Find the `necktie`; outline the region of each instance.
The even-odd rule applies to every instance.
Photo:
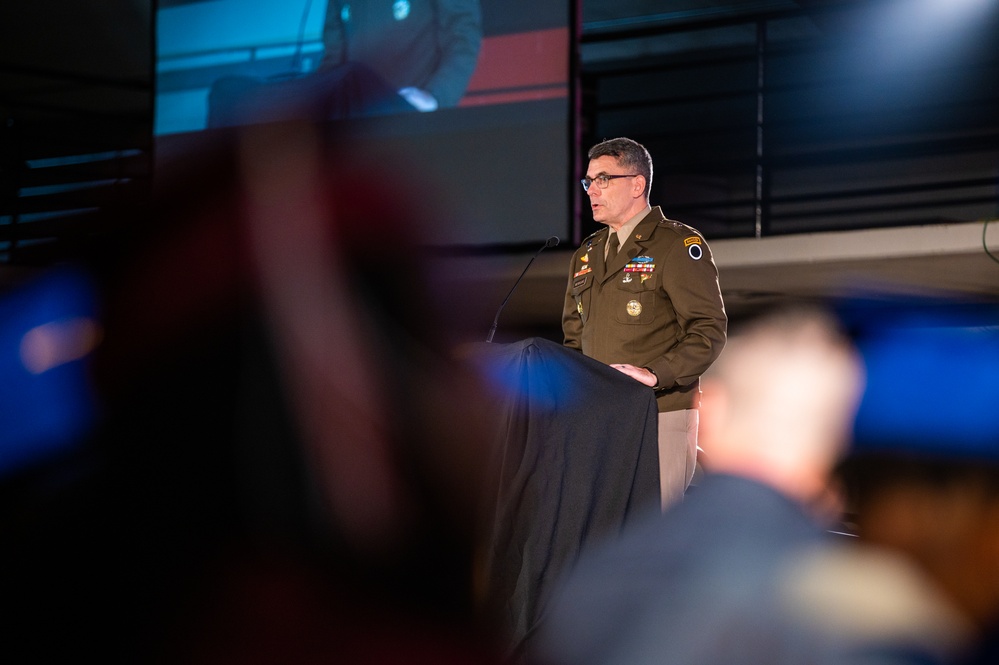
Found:
[[[613,259],[616,255],[618,251],[619,247],[619,242],[617,234],[612,232],[609,235],[607,255],[607,260],[609,261]]]

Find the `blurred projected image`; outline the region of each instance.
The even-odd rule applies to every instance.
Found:
[[[208,127],[242,125],[258,108],[267,114],[267,107],[274,102],[282,111],[306,104],[318,107],[321,114],[331,120],[416,111],[426,112],[457,104],[475,67],[482,39],[479,0],[354,0],[327,2],[322,39],[322,53],[317,73],[303,72],[298,42],[292,56],[292,68],[288,73],[262,78],[242,75],[224,76],[212,83],[208,99]],[[309,18],[305,12],[302,26]]]
[[[163,0],[157,15],[157,135],[241,124],[289,112],[305,104],[331,119],[430,111],[464,105],[568,97],[568,13],[563,5],[559,11],[530,12],[534,26],[504,18],[505,12],[526,15],[518,3],[495,3],[495,9],[479,0],[254,0]]]
[[[571,66],[574,5],[566,0],[296,0],[160,0],[157,12],[157,65],[154,127],[158,167],[183,158],[191,146],[229,128],[293,118],[347,125],[351,133],[364,136],[369,158],[406,166],[440,188],[439,225],[422,241],[434,246],[534,246],[547,237],[567,234],[574,195],[569,174],[575,166]],[[516,191],[520,213],[511,215],[507,206],[493,204],[507,198]]]

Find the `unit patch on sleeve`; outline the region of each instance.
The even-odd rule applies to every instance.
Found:
[[[700,237],[696,236],[689,236],[683,240],[685,247],[687,247],[689,256],[694,260],[698,260],[702,258],[703,254],[703,250],[701,246],[702,242]]]

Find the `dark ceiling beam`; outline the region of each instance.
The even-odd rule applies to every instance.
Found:
[[[877,3],[869,0],[813,0],[797,2],[795,6],[789,6],[784,2],[746,2],[722,6],[708,7],[636,17],[583,23],[580,38],[581,43],[586,44],[659,36],[667,34],[792,18],[811,17],[870,6]]]

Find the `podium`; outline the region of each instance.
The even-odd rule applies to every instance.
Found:
[[[484,575],[485,593],[510,638],[514,652],[522,648],[543,616],[547,601],[560,574],[571,567],[582,549],[616,535],[630,518],[659,506],[657,407],[652,390],[608,366],[544,338],[532,338],[513,344],[478,344],[471,355],[495,390],[501,426],[494,437],[491,463],[496,485],[495,496],[487,499],[487,540]]]

